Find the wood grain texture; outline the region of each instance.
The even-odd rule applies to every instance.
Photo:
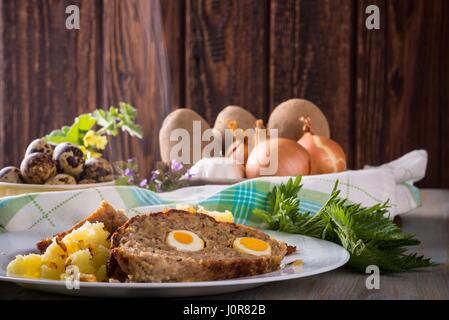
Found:
[[[1,37],[2,41],[0,77],[2,99],[0,109],[1,117],[0,129],[1,140],[0,163],[4,165],[19,165],[27,146],[30,141],[54,129],[72,121],[76,115],[94,108],[98,102],[98,62],[101,57],[97,24],[99,13],[98,2],[82,1],[37,1],[19,0],[17,1],[2,1],[1,12]],[[65,8],[70,4],[78,4],[80,8],[80,23],[82,31],[66,30],[65,25]]]
[[[439,125],[440,130],[438,138],[428,136],[432,134],[427,131],[427,138],[426,142],[432,141],[438,144],[440,151],[439,175],[440,179],[438,182],[428,179],[422,185],[432,185],[449,188],[449,61],[448,57],[449,47],[449,20],[449,2],[445,1],[440,1],[439,6],[433,9],[431,13],[432,17],[427,16],[427,20],[433,20],[433,26],[432,30],[438,34],[432,37],[432,43],[430,45],[435,48],[427,50],[432,50],[432,58],[435,59],[432,65],[432,70],[438,75],[433,77],[432,82],[433,95],[436,95],[437,103],[439,107],[438,116],[440,122]],[[431,31],[427,30],[427,36],[431,36]],[[432,117],[429,113],[426,117]]]
[[[171,81],[171,85],[173,94],[173,106],[185,107],[185,29],[186,25],[185,6],[185,0],[160,0],[161,13],[163,21],[164,39],[168,57]]]
[[[166,54],[163,41],[163,33],[159,2],[155,1],[139,0],[122,1],[118,0],[108,0],[103,7],[103,70],[102,105],[117,104],[121,101],[129,102],[137,108],[145,139],[141,140],[131,138],[124,134],[114,140],[112,144],[112,157],[118,159],[126,159],[130,157],[137,157],[142,173],[150,173],[159,157],[158,133],[160,125],[165,116],[170,112],[172,104],[172,93]]]
[[[294,97],[308,98],[321,107],[330,121],[333,137],[345,148],[352,168],[389,161],[413,149],[424,148],[429,151],[429,164],[427,176],[420,186],[449,187],[449,60],[446,56],[449,51],[449,2],[444,0],[356,0],[161,0],[157,1],[137,0],[124,1],[110,0],[41,0],[0,1],[0,165],[19,164],[29,141],[72,121],[77,114],[126,100],[137,106],[145,133],[145,140],[141,142],[122,137],[112,143],[113,160],[136,156],[146,174],[159,158],[157,131],[165,115],[178,106],[186,106],[197,111],[212,124],[219,111],[228,104],[241,105],[265,120],[276,105],[286,99]],[[370,4],[378,4],[381,10],[381,30],[368,31],[365,27],[365,7]],[[65,7],[70,4],[79,5],[81,10],[81,30],[65,30]],[[168,47],[164,51],[162,34]]]
[[[357,84],[356,89],[355,114],[356,114],[354,127],[356,131],[355,156],[355,166],[361,166],[366,162],[374,164],[380,160],[380,154],[384,146],[380,135],[384,121],[384,116],[381,112],[384,104],[385,86],[385,72],[386,29],[385,23],[386,19],[386,9],[385,2],[381,0],[379,1],[371,2],[380,8],[381,16],[381,29],[368,31],[365,27],[365,18],[366,20],[365,7],[372,3],[368,1],[357,2],[357,51],[355,63]]]
[[[353,2],[349,0],[340,1],[328,0],[277,0],[271,2],[270,25],[270,55],[269,59],[270,71],[269,83],[270,87],[269,108],[271,110],[280,103],[291,98],[305,98],[317,104],[323,111],[330,122],[332,138],[339,142],[348,153],[349,165],[352,166],[352,157],[353,131],[351,126],[353,113],[352,106],[352,99],[354,84],[351,61],[353,46]],[[301,126],[298,120],[298,131]]]
[[[228,105],[238,105],[244,107],[258,117],[266,118],[267,68],[266,60],[267,42],[268,0],[232,0],[228,1],[210,0],[188,0],[186,9],[186,105],[197,111],[213,125],[216,116],[221,109]]]
[[[356,165],[361,166],[366,163],[377,164],[395,159],[404,153],[417,148],[425,148],[429,153],[429,169],[423,185],[445,185],[441,179],[447,179],[447,165],[443,164],[441,154],[448,154],[448,134],[444,135],[442,121],[447,121],[448,114],[443,112],[447,107],[448,72],[448,63],[441,53],[449,51],[447,30],[449,16],[446,1],[364,1],[358,2],[358,26],[356,71],[357,81],[356,120]],[[366,16],[363,9],[369,4],[378,4],[383,18],[381,30],[369,31],[364,27]],[[442,177],[441,170],[445,172]]]

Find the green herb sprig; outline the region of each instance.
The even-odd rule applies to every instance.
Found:
[[[274,187],[268,196],[269,200],[269,210],[254,209],[253,213],[267,224],[270,229],[291,233],[301,234],[323,239],[339,244],[348,250],[351,255],[350,261],[347,266],[361,272],[365,272],[367,265],[376,265],[384,272],[402,272],[418,268],[434,266],[430,259],[419,256],[415,253],[408,253],[407,246],[419,245],[420,241],[416,239],[414,235],[402,232],[388,217],[388,203],[377,204],[370,207],[364,207],[359,204],[350,203],[347,199],[342,199],[336,183],[330,197],[320,210],[314,215],[308,212],[301,212],[298,194],[301,189],[301,177],[290,179],[287,183]]]
[[[131,136],[136,137],[140,139],[142,138],[142,131],[140,126],[135,123],[137,115],[137,110],[129,104],[124,102],[120,102],[118,108],[111,106],[109,110],[99,109],[95,110],[92,115],[96,120],[97,125],[103,127],[96,133],[100,135],[105,133],[109,135],[115,136],[119,133],[119,129],[126,132]]]
[[[91,113],[82,114],[75,118],[74,123],[70,126],[65,126],[60,129],[54,130],[45,136],[46,141],[55,145],[67,142],[79,146],[88,158],[101,156],[101,152],[105,149],[107,142],[106,135],[117,136],[120,130],[140,139],[142,138],[142,129],[136,122],[137,114],[137,110],[129,104],[124,102],[120,102],[118,107],[111,106],[108,110],[102,109],[98,109]]]

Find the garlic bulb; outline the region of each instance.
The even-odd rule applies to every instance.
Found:
[[[195,179],[242,179],[245,175],[244,170],[244,166],[236,163],[233,159],[224,157],[215,157],[213,158],[204,158],[199,161],[192,166],[189,171]]]
[[[346,170],[346,156],[342,147],[336,142],[324,136],[314,135],[311,131],[311,122],[309,117],[301,117],[300,119],[303,123],[303,136],[299,139],[298,143],[302,146],[309,152],[311,159],[311,174],[322,174],[340,172]]]

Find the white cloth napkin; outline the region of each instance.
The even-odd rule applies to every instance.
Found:
[[[361,170],[351,170],[334,174],[303,176],[302,183],[305,194],[303,198],[308,199],[313,196],[319,197],[321,193],[324,200],[330,194],[336,181],[339,180],[339,188],[343,197],[347,198],[352,202],[368,206],[381,202],[390,202],[390,213],[391,217],[407,212],[421,205],[419,190],[412,184],[424,178],[427,166],[428,156],[426,150],[415,150],[393,161],[377,167],[366,166]],[[186,203],[194,203],[204,200],[230,186],[223,185],[207,185],[179,189],[174,191],[160,194],[163,198],[175,201],[181,199]],[[286,182],[289,178],[283,177],[264,177],[258,179],[270,181],[274,184]],[[315,196],[308,191],[316,191]]]

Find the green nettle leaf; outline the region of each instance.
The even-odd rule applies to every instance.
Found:
[[[268,196],[269,202],[269,211],[254,209],[253,214],[263,220],[270,229],[306,235],[331,241],[343,246],[350,252],[351,256],[348,267],[364,273],[368,265],[376,265],[384,272],[399,272],[436,265],[428,259],[413,253],[408,253],[406,246],[418,245],[420,242],[413,235],[402,232],[388,217],[388,203],[377,204],[370,207],[364,207],[359,204],[352,204],[346,199],[341,199],[337,182],[330,197],[317,214],[313,215],[307,212],[301,212],[298,194],[301,188],[301,177],[290,179],[287,183],[274,187]]]

